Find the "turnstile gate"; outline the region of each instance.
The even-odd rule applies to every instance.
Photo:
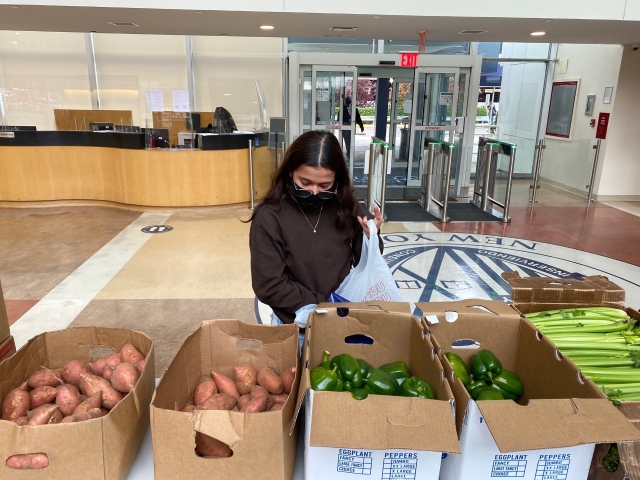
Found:
[[[448,212],[449,190],[451,179],[451,168],[454,145],[428,138],[425,141],[425,148],[427,151],[426,160],[422,176],[420,205],[428,212],[438,218],[442,222],[449,222]]]

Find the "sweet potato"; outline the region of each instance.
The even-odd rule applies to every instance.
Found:
[[[47,424],[51,418],[54,412],[58,407],[52,404],[45,404],[27,413],[28,420],[27,425],[31,426],[35,426]]]
[[[88,397],[77,406],[72,413],[73,415],[81,413],[86,412],[94,408],[100,408],[102,400],[102,391],[100,390]]]
[[[283,382],[281,378],[269,367],[265,367],[260,370],[257,376],[257,383],[261,386],[265,387],[269,393],[275,394],[279,394],[283,393],[284,389]]]
[[[115,389],[113,387],[110,382],[98,376],[89,374],[82,374],[81,377],[80,388],[85,395],[90,396],[98,391],[102,391],[102,406],[110,410],[114,408],[123,398],[122,394]]]
[[[134,364],[139,361],[144,360],[144,356],[136,349],[136,347],[131,344],[125,344],[120,351],[122,357],[122,361],[129,363]]]
[[[27,382],[29,386],[34,389],[38,387],[45,386],[57,387],[63,383],[62,369],[50,369],[44,368],[37,371],[30,376]]]
[[[265,411],[266,405],[267,405],[268,397],[264,396],[258,396],[260,397],[253,398],[248,402],[245,405],[240,411],[243,413],[257,413]]]
[[[48,467],[49,463],[48,456],[43,453],[37,453],[35,454],[25,454],[13,455],[6,460],[6,466],[11,469],[25,470],[34,469],[42,469]]]
[[[194,396],[194,402],[196,406],[200,405],[202,403],[206,400],[213,395],[218,393],[215,381],[211,378],[207,378],[198,384],[195,391]]]
[[[240,397],[240,395],[236,386],[235,382],[228,377],[219,372],[214,370],[210,373],[215,382],[218,390],[221,393],[225,393],[231,395],[236,398],[237,401]]]
[[[263,387],[259,385],[252,387],[251,394],[252,399],[257,398],[261,396],[267,397],[267,401],[266,410],[269,411],[273,406],[273,400],[270,395],[268,391]]]
[[[23,426],[27,424],[28,422],[28,418],[25,416],[21,417],[19,417],[13,421],[19,426]]]
[[[110,381],[113,374],[113,372],[115,368],[115,366],[110,365],[106,365],[103,371],[102,377],[105,379]]]
[[[115,353],[108,356],[100,358],[94,362],[90,362],[88,364],[94,375],[101,376],[103,375],[106,366],[114,366],[122,362],[122,355],[119,351]]]
[[[252,398],[251,395],[242,395],[238,401],[238,406],[241,410]]]
[[[142,374],[146,365],[146,359],[144,359],[137,362],[135,362],[134,366],[139,373]]]
[[[92,419],[99,418],[106,414],[101,410],[103,409],[95,408],[88,411],[68,416],[63,419],[60,423],[75,423]]]
[[[282,394],[278,395],[270,395],[271,398],[274,404],[285,404],[288,398],[288,395],[286,394]]]
[[[55,399],[57,394],[57,390],[55,387],[47,386],[41,386],[29,392],[31,408],[36,408],[40,406],[48,403],[52,403]]]
[[[250,394],[251,387],[257,384],[257,372],[255,368],[250,365],[241,365],[235,367],[234,372],[236,387],[240,395]]]
[[[224,393],[220,393],[212,396],[197,407],[198,410],[230,410],[237,404],[237,400],[232,396],[228,394]]]
[[[195,438],[196,450],[197,454],[206,458],[221,458],[230,457],[234,454],[228,445],[220,441],[200,432],[196,432]]]
[[[63,420],[64,416],[60,410],[56,409],[47,423],[50,424],[55,424],[59,423]]]
[[[70,416],[74,411],[82,402],[78,388],[71,384],[66,384],[59,387],[56,399],[56,404],[64,416]]]
[[[193,405],[186,405],[182,411],[183,412],[190,413],[196,410],[196,407]]]
[[[292,386],[295,380],[296,372],[296,367],[292,367],[288,369],[281,375],[281,379],[283,384],[283,389],[284,393],[288,394],[291,392]]]
[[[30,403],[30,396],[27,391],[27,386],[26,382],[19,387],[10,391],[5,398],[2,405],[2,414],[1,416],[2,420],[8,420],[13,421],[20,417],[26,416],[27,412],[31,408]]]
[[[80,382],[80,373],[92,373],[88,365],[76,360],[72,360],[66,364],[63,368],[63,377],[65,382],[78,386]]]
[[[123,393],[128,393],[134,389],[140,374],[131,363],[124,362],[115,366],[111,380],[112,386],[117,390]]]
[[[284,408],[284,404],[274,404],[270,411],[278,411],[283,409]]]

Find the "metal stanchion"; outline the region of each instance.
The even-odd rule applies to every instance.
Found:
[[[449,193],[450,182],[451,176],[451,171],[452,157],[454,153],[454,145],[449,145],[449,152],[446,156],[445,165],[445,182],[444,195],[442,209],[441,222],[445,223],[450,221],[450,219],[447,215],[448,211]]]
[[[485,147],[485,169],[481,195],[481,202],[480,206],[483,211],[487,211],[488,204],[489,198],[489,183],[491,170],[491,166],[493,157],[494,149],[494,145],[491,143],[487,143]]]
[[[587,187],[588,189],[588,196],[586,201],[589,203],[594,202],[593,198],[593,189],[596,175],[600,149],[601,147],[601,139],[598,139],[596,145],[592,146],[596,151],[595,153],[590,183]]]
[[[255,200],[254,177],[254,167],[253,144],[253,140],[251,139],[248,141],[249,145],[249,162],[250,184],[250,209],[253,210],[255,206]]]
[[[371,212],[374,204],[373,179],[375,172],[374,156],[375,154],[377,144],[374,142],[370,142],[369,161],[369,167],[367,187],[367,207]]]
[[[510,157],[506,191],[504,209],[503,216],[501,220],[504,223],[510,223],[511,221],[509,214],[512,185],[513,175],[515,163],[516,151],[517,149],[515,145],[512,145]]]
[[[385,143],[383,147],[384,150],[383,154],[382,175],[382,180],[380,201],[381,205],[380,204],[381,216],[385,220],[385,209],[386,193],[387,175],[388,157],[389,145]]]
[[[530,188],[532,188],[532,193],[531,197],[529,201],[535,204],[537,201],[537,191],[539,187],[539,178],[541,170],[541,165],[543,157],[544,151],[546,147],[544,139],[541,139],[536,146],[536,154],[533,184]]]

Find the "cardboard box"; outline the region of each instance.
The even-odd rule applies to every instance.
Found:
[[[556,348],[544,337],[536,335],[535,327],[504,302],[468,300],[459,302],[421,303],[416,306],[424,312],[424,320],[431,334],[456,399],[458,429],[462,454],[450,456],[443,460],[441,480],[461,480],[510,476],[531,480],[551,478],[567,480],[584,480],[588,475],[595,444],[639,439],[640,434],[591,381],[581,378],[574,364],[561,356],[556,356]],[[517,403],[512,401],[473,401],[458,378],[453,382],[453,369],[442,353],[453,350],[466,361],[480,349],[489,349],[497,355],[505,369],[514,371],[523,382],[524,392]]]
[[[442,367],[420,322],[410,315],[356,307],[343,312],[343,307],[318,309],[310,315],[303,348],[301,385],[298,400],[298,410],[305,404],[305,480],[342,480],[358,478],[438,480],[443,452],[460,452],[455,429],[452,392],[444,377]],[[347,353],[377,366],[393,361],[402,360],[406,362],[412,374],[424,379],[434,388],[437,400],[371,395],[364,401],[354,400],[348,392],[316,392],[310,389],[310,371],[320,363],[324,349],[334,354]],[[366,336],[372,344],[346,343],[358,337]]]
[[[0,343],[0,363],[7,358],[8,358],[16,352],[14,338],[11,336],[4,341],[5,342]]]
[[[84,327],[51,332],[34,337],[14,355],[0,364],[0,400],[4,398],[9,391],[18,386],[42,366],[49,368],[62,368],[69,360],[79,360],[85,362],[121,349],[124,344],[131,343],[147,357],[147,365],[134,389],[107,415],[99,419],[76,423],[41,426],[28,426],[20,427],[12,422],[0,421],[0,451],[3,457],[0,462],[0,478],[7,480],[28,478],[53,480],[124,479],[135,457],[148,423],[149,405],[155,384],[154,353],[151,340],[143,333],[126,330],[91,327]],[[18,471],[5,467],[6,458],[13,455],[40,452],[48,454],[49,466],[42,470]]]
[[[297,445],[297,433],[294,423],[294,411],[299,379],[298,326],[294,324],[277,326],[248,324],[237,320],[215,320],[202,323],[199,329],[188,337],[160,381],[151,403],[151,425],[156,480],[186,478],[191,479],[276,480],[292,479]],[[196,411],[191,414],[173,410],[175,401],[181,410],[192,396],[198,383],[214,369],[232,378],[235,366],[248,363],[258,370],[269,365],[279,374],[292,367],[297,367],[297,376],[289,399],[281,411],[249,414],[225,411]],[[228,444],[233,451],[233,457],[216,459],[200,458],[195,451],[195,431],[201,432]]]
[[[331,309],[342,308],[362,310],[364,309],[373,310],[380,310],[388,312],[411,314],[412,312],[409,302],[372,301],[370,302],[357,302],[341,303],[327,302],[319,304],[316,309]]]
[[[10,335],[10,331],[7,312],[2,290],[2,286],[0,282],[0,343],[6,340]]]

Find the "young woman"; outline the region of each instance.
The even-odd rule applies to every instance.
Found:
[[[366,216],[355,197],[344,157],[339,142],[333,134],[320,131],[303,133],[290,146],[266,196],[251,217],[250,241],[252,285],[258,299],[272,308],[278,323],[293,323],[298,310],[307,305],[325,302],[360,259],[363,232],[369,236]],[[378,230],[383,221],[377,206],[374,210],[374,219]]]

